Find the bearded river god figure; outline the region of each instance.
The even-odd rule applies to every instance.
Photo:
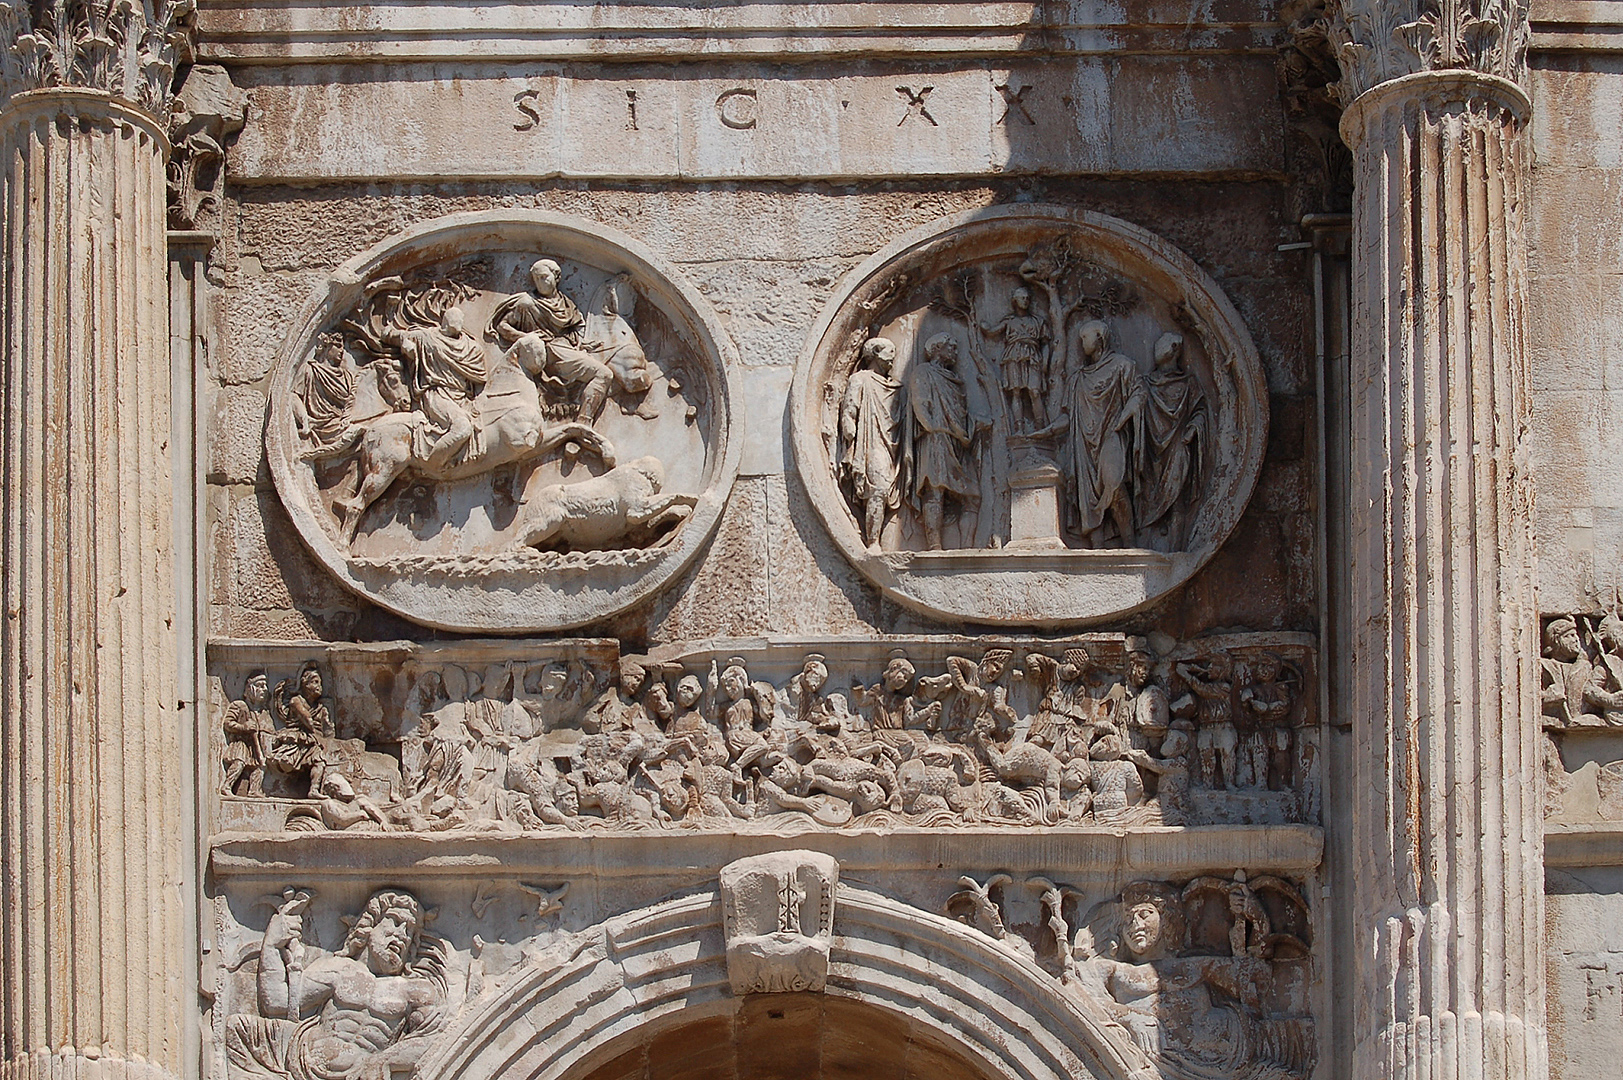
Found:
[[[605,230],[542,214],[469,215],[429,225],[351,261],[290,342],[273,376],[267,447],[276,484],[305,542],[347,586],[410,618],[457,630],[557,629],[602,617],[646,597],[695,555],[713,528],[737,461],[728,432],[733,395],[708,307],[643,255],[605,240]],[[456,590],[486,585],[481,603],[469,606]]]
[[[1267,388],[1252,338],[1227,299],[1186,256],[1134,226],[1074,209],[1022,205],[969,212],[909,234],[853,271],[801,358],[789,414],[794,452],[814,509],[843,553],[891,599],[932,616],[1006,624],[1080,625],[1145,605],[1185,581],[1214,554],[1238,522],[1260,470],[1267,437]]]
[[[336,953],[321,956],[304,943],[304,922],[311,900],[310,893],[288,889],[269,921],[260,946],[257,982],[258,1014],[232,1014],[225,1023],[225,1051],[231,1080],[386,1080],[393,1075],[410,1074],[427,1046],[426,1037],[441,1027],[447,995],[443,953],[437,940],[424,933],[425,912],[418,898],[405,890],[387,889],[372,894]]]

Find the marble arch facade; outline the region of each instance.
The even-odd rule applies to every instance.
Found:
[[[1623,77],[1611,0],[1220,0],[1202,5],[554,3],[52,0],[0,9],[0,1080],[749,1080],[790,1070],[986,1080],[1340,1080],[1610,1076],[1623,1039],[1623,477],[1609,455],[1623,411],[1613,376],[1623,309]]]

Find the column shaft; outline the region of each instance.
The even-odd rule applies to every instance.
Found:
[[[1353,1073],[1358,1078],[1540,1078],[1544,1075],[1542,838],[1535,751],[1537,624],[1533,592],[1531,491],[1524,448],[1530,406],[1523,318],[1527,262],[1522,224],[1526,99],[1509,81],[1465,72],[1425,72],[1378,85],[1351,105],[1342,126],[1355,158],[1349,617],[1352,651],[1349,693],[1354,732],[1351,910],[1359,974]]]
[[[0,1080],[171,1076],[180,1073],[184,939],[182,873],[185,790],[177,703],[166,233],[166,136],[152,119],[98,91],[48,90],[17,95],[0,118],[0,336],[0,583],[5,607],[0,632],[0,1027]]]

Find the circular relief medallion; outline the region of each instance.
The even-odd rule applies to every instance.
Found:
[[[358,256],[334,274],[275,364],[266,447],[277,488],[304,540],[322,563],[362,596],[419,623],[457,631],[536,632],[575,627],[629,608],[652,595],[687,565],[712,534],[736,473],[740,446],[728,433],[737,390],[730,385],[730,348],[706,302],[634,241],[602,226],[557,215],[506,211],[442,218]]]
[[[792,448],[817,512],[846,556],[885,593],[908,607],[940,617],[989,623],[1055,626],[1104,619],[1150,603],[1187,580],[1229,536],[1252,491],[1263,458],[1268,416],[1265,380],[1251,337],[1230,302],[1190,258],[1145,230],[1103,215],[1054,206],[1022,205],[965,213],[908,234],[855,269],[818,323],[798,364],[791,405]]]

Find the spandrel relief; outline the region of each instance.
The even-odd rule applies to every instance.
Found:
[[[1223,543],[1243,509],[1259,471],[1267,424],[1266,388],[1249,334],[1217,287],[1185,256],[1146,232],[1113,219],[1058,207],[996,208],[960,216],[902,239],[855,271],[819,324],[800,363],[791,410],[795,453],[815,506],[845,554],[895,600],[936,615],[994,622],[1053,624],[1085,622],[1141,606],[1184,581]]]
[[[1242,871],[1200,876],[1181,883],[1136,880],[1108,899],[1042,876],[990,875],[984,883],[966,876],[944,904],[945,912],[1047,968],[1082,1006],[1124,1029],[1158,1075],[1171,1080],[1220,1076],[1264,1080],[1310,1077],[1317,1059],[1317,1033],[1311,1013],[1312,931],[1307,902],[1297,885],[1283,877]]]
[[[1226,635],[1179,644],[1164,638],[1097,634],[1065,640],[926,638],[863,642],[716,642],[624,656],[610,640],[295,647],[234,643],[215,646],[219,831],[502,832],[688,830],[777,833],[827,829],[1062,827],[1319,823],[1321,775],[1319,722],[1307,687],[1315,676],[1311,639],[1291,634]]]
[[[306,543],[349,587],[407,617],[442,628],[501,631],[559,629],[600,618],[645,599],[676,574],[709,538],[737,466],[727,369],[707,305],[631,242],[597,226],[552,216],[481,214],[437,222],[347,263],[279,360],[266,445],[278,487]]]
[[[723,862],[685,864],[665,881],[640,883],[590,867],[538,878],[506,863],[451,876],[441,867],[395,868],[404,881],[357,867],[303,881],[277,865],[228,881],[215,897],[204,989],[212,1000],[205,1075],[236,1080],[321,1080],[499,1075],[503,1069],[546,1074],[530,1050],[601,1047],[603,1030],[645,1007],[650,989],[675,1008],[694,1005],[711,1017],[764,1004],[755,994],[883,991],[888,1001],[951,1002],[953,1015],[1086,1018],[1067,1033],[1072,1047],[1110,1048],[1120,1068],[1077,1067],[1053,1075],[1306,1080],[1317,1059],[1315,930],[1301,882],[1282,873],[1225,869],[1138,880],[1123,867],[1093,867],[1079,876],[957,868],[938,851],[882,886],[845,873],[832,855],[810,850],[778,850]],[[498,1056],[455,1064],[482,1046]]]

